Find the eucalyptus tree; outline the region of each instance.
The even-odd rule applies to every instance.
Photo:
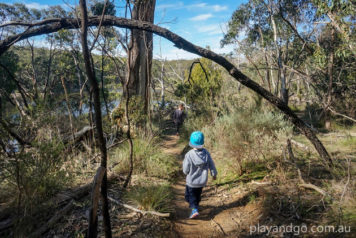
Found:
[[[351,69],[354,65],[355,59],[353,48],[355,41],[355,7],[350,1],[286,0],[251,0],[239,6],[230,19],[227,32],[222,41],[222,45],[229,44],[238,44],[238,49],[243,52],[265,86],[278,95],[287,103],[290,95],[303,93],[306,103],[318,104],[323,109],[318,118],[327,115],[326,110],[333,110],[332,103],[340,104],[343,100],[345,102],[344,107],[350,104],[351,100],[349,95],[354,92],[355,84],[351,79],[353,73]],[[276,80],[274,76],[276,70],[278,76]],[[351,115],[356,110],[350,109]],[[298,92],[293,91],[296,87]]]
[[[241,4],[233,14],[228,24],[228,30],[221,42],[222,46],[229,44],[236,44],[256,71],[263,84],[272,92],[276,95],[280,95],[284,102],[288,103],[290,83],[294,73],[288,74],[287,69],[290,68],[294,69],[299,67],[309,52],[300,50],[303,46],[304,37],[295,34],[294,29],[305,23],[303,11],[309,7],[305,1],[275,0],[251,0],[244,4]],[[277,70],[277,77],[274,76]],[[309,51],[309,44],[307,46]]]
[[[151,32],[146,32],[136,29],[132,29],[131,34],[131,38],[128,47],[128,58],[129,56],[128,62],[130,62],[127,69],[129,78],[127,79],[129,82],[128,86],[129,94],[136,95],[140,96],[143,100],[144,104],[144,111],[147,115],[149,109],[150,93],[150,87],[152,75],[153,44],[153,36]],[[133,3],[133,7],[131,15],[131,18],[135,20],[144,21],[152,23],[154,22],[154,15],[156,0],[135,0]]]

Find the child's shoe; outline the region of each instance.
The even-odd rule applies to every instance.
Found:
[[[195,208],[193,210],[192,208],[191,216],[190,214],[189,218],[192,219],[198,216],[199,214],[197,209]]]

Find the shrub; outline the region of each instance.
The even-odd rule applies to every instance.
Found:
[[[146,186],[142,186],[144,187],[138,186],[133,188],[125,194],[125,198],[130,201],[134,203],[142,210],[151,211],[166,212],[170,212],[174,210],[171,204],[173,198],[173,194],[171,189],[168,184],[161,184],[163,185]]]
[[[178,165],[175,158],[166,154],[162,152],[159,144],[158,143],[157,138],[136,138],[133,142],[134,146],[133,153],[134,173],[144,173],[149,176],[161,178],[170,178],[174,177],[178,169]],[[115,151],[112,156],[111,160],[112,166],[115,165],[113,169],[115,172],[122,173],[128,173],[129,169],[129,148],[128,144],[124,144]]]

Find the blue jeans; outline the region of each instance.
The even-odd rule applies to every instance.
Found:
[[[186,185],[185,196],[185,200],[189,203],[189,207],[193,209],[199,209],[199,204],[201,200],[202,189],[203,189],[202,187],[198,188],[193,188]]]

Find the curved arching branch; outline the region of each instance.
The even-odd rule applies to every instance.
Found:
[[[191,64],[188,77],[188,81],[191,86],[192,86],[191,81],[190,82],[192,70],[195,64],[199,64],[201,67],[205,75],[206,80],[208,83],[209,79],[207,73],[205,69],[199,60],[195,61]]]
[[[207,49],[195,45],[176,34],[166,29],[150,23],[141,21],[133,20],[111,16],[105,16],[102,22],[102,26],[114,26],[124,28],[145,30],[161,36],[174,43],[176,47],[209,59],[224,67],[229,73],[233,77],[242,84],[260,95],[282,111],[287,118],[309,139],[327,166],[331,166],[333,164],[330,156],[321,142],[314,133],[303,120],[302,120],[279,98],[274,95],[238,70],[234,65],[225,58]],[[79,28],[80,21],[78,19],[70,18],[63,18],[58,20],[58,22],[30,29],[25,32],[24,33],[12,36],[0,42],[0,56],[12,45],[17,42],[30,37],[56,32],[62,29],[72,29]],[[100,23],[100,16],[98,17],[92,17],[88,19],[88,26],[98,26]]]

